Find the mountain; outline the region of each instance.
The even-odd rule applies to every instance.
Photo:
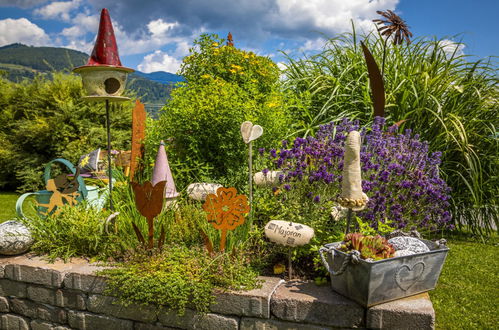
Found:
[[[38,74],[47,74],[54,71],[65,71],[69,73],[74,68],[83,65],[87,62],[89,55],[82,52],[65,48],[25,46],[27,45],[16,43],[9,45],[0,47],[0,70],[6,71],[9,80],[18,82],[26,78],[31,79]],[[176,83],[184,80],[181,76],[166,72],[159,72],[145,73],[137,71],[129,75],[127,84],[127,88],[135,92],[142,102],[146,104],[148,111],[154,114],[164,105]]]
[[[181,76],[172,73],[161,71],[146,73],[138,71],[134,72],[139,76],[147,79],[166,84],[181,82],[185,81],[185,79]]]

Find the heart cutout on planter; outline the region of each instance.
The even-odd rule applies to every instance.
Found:
[[[403,265],[396,271],[395,276],[395,281],[400,288],[404,291],[408,290],[420,279],[423,274],[426,265],[422,262],[418,262],[411,267],[407,265]]]
[[[241,124],[241,134],[244,142],[247,144],[250,142],[255,140],[260,137],[263,133],[263,128],[259,125],[253,125],[250,121],[246,121]]]

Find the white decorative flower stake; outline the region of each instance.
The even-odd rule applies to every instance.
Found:
[[[250,121],[246,121],[241,124],[241,133],[244,143],[248,144],[249,150],[249,158],[248,162],[249,170],[249,195],[248,193],[250,208],[252,209],[252,175],[253,177],[252,170],[252,142],[260,137],[263,133],[263,128],[259,125],[253,125]]]
[[[359,211],[365,208],[369,197],[362,191],[362,188],[360,158],[360,149],[361,139],[359,131],[351,131],[348,135],[346,140],[345,147],[343,171],[342,190],[338,201],[340,205],[349,209],[346,232],[348,234],[352,215],[352,211]]]

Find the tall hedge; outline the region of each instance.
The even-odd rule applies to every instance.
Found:
[[[38,76],[32,80],[25,80],[20,83],[14,83],[0,77],[0,190],[16,190],[20,192],[37,190],[43,187],[42,177],[44,165],[53,158],[62,157],[76,163],[81,155],[99,147],[106,148],[105,108],[102,103],[89,104],[82,99],[82,86],[80,77],[61,73],[55,73],[50,76]],[[130,149],[131,102],[115,107],[111,112],[112,143],[113,149]]]

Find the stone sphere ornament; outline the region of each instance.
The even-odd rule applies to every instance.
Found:
[[[28,228],[21,223],[14,220],[10,220],[0,224],[0,255],[16,255],[24,253],[28,251],[34,242],[34,240]]]
[[[135,71],[130,68],[123,67],[120,60],[116,41],[112,24],[108,11],[105,7],[101,13],[98,35],[91,55],[86,65],[74,69],[73,71],[81,75],[83,86],[87,94],[84,98],[88,100],[97,101],[107,100],[115,102],[129,100],[129,98],[122,96],[125,86],[128,73]]]

